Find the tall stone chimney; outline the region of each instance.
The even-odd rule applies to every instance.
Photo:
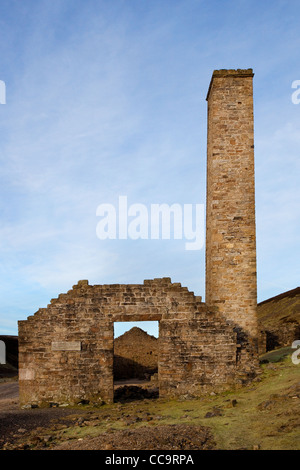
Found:
[[[237,356],[237,361],[252,366],[257,359],[257,338],[258,334],[257,315],[256,243],[255,220],[254,148],[253,97],[253,70],[214,70],[207,95],[208,109],[207,166],[206,249],[206,305],[217,306],[220,312],[227,320],[231,320],[235,326],[240,346]]]

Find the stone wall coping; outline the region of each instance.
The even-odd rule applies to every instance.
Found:
[[[254,75],[253,70],[254,69],[251,68],[247,69],[226,69],[214,70],[212,76],[208,90],[206,98],[206,101],[208,101],[210,92],[212,87],[213,81],[215,78],[219,78],[232,77],[238,78],[253,77]]]

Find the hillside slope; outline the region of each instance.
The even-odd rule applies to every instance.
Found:
[[[259,303],[258,306],[258,317],[260,325],[267,332],[267,351],[280,347],[290,346],[292,342],[300,338],[300,286],[294,289],[283,293]]]

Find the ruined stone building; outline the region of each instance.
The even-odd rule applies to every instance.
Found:
[[[21,405],[29,404],[46,405],[50,403],[75,403],[85,399],[94,404],[100,401],[113,402],[114,396],[113,358],[114,354],[114,322],[159,320],[158,384],[160,397],[198,396],[212,390],[219,391],[250,380],[256,375],[258,363],[257,344],[258,332],[257,317],[254,170],[254,150],[252,69],[242,70],[217,70],[213,73],[207,96],[208,110],[206,236],[206,292],[205,303],[186,288],[168,278],[148,280],[136,285],[89,285],[88,281],[80,281],[68,292],[53,299],[48,307],[40,309],[26,320],[19,322],[19,377]]]
[[[148,334],[140,328],[135,326],[120,336],[114,339],[114,379],[116,380],[132,379],[136,378],[140,380],[151,379],[149,378],[158,372],[158,353],[159,339]]]

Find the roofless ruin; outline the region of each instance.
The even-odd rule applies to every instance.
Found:
[[[220,390],[249,381],[255,377],[258,366],[257,342],[258,338],[257,313],[254,169],[254,150],[252,69],[241,70],[217,70],[213,72],[207,96],[208,108],[206,235],[206,303],[179,283],[172,283],[170,278],[147,280],[141,285],[89,285],[87,281],[80,281],[67,293],[53,299],[48,307],[40,309],[26,320],[19,322],[19,367],[20,405],[46,406],[50,403],[71,404],[84,400],[94,403],[113,401],[114,321],[159,321],[159,341],[158,380],[160,397],[198,396],[209,391]]]

